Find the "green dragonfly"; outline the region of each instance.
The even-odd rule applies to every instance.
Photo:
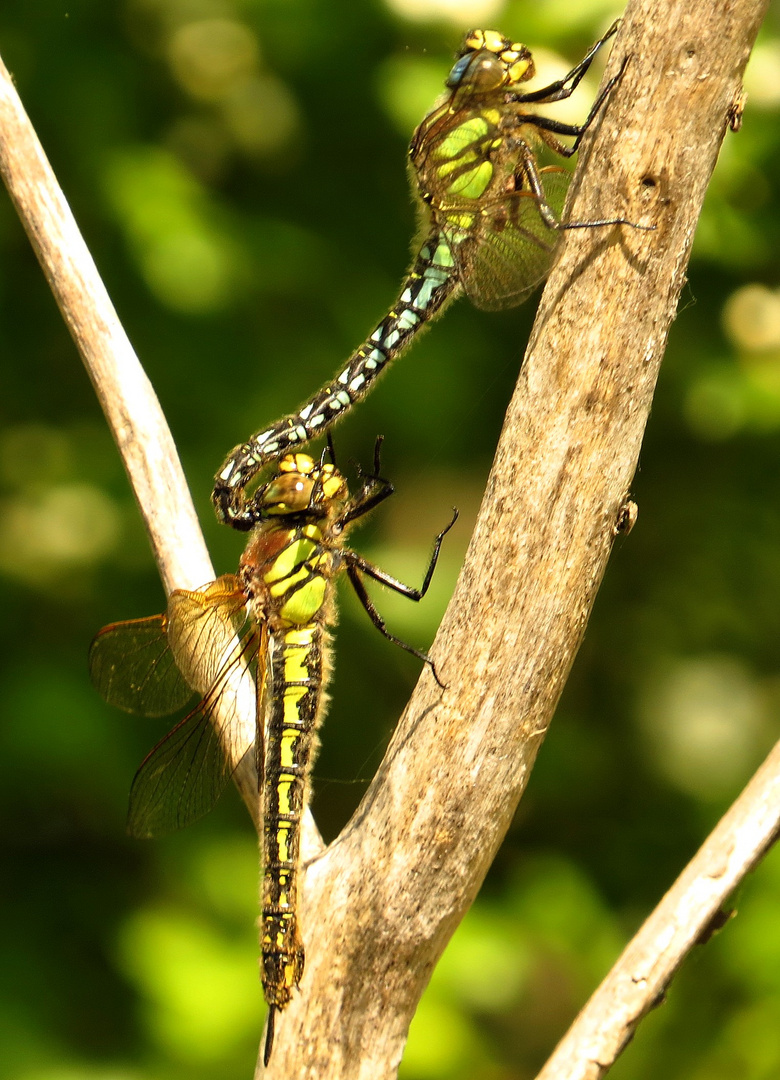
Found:
[[[620,217],[589,221],[559,221],[570,174],[564,168],[538,166],[535,145],[541,143],[566,159],[573,155],[623,69],[603,88],[582,125],[566,124],[535,113],[536,106],[568,99],[588,70],[599,48],[617,31],[617,22],[566,76],[538,90],[524,92],[519,88],[536,73],[530,50],[492,30],[469,31],[446,81],[446,93],[415,131],[409,151],[410,175],[419,211],[422,242],[395,304],[333,379],[295,413],[262,430],[232,451],[217,476],[212,497],[219,520],[241,530],[251,528],[252,516],[245,499],[244,490],[264,464],[319,435],[365,395],[385,366],[405,349],[426,323],[462,290],[481,309],[496,309],[519,304],[547,274],[561,230],[633,224]],[[574,137],[571,147],[560,142],[559,135]]]
[[[164,615],[108,625],[94,638],[89,655],[93,684],[110,704],[141,715],[163,716],[185,705],[194,693],[178,664],[194,649],[205,673],[206,692],[195,708],[154,747],[136,773],[131,790],[128,830],[137,837],[159,836],[186,825],[209,811],[245,753],[254,755],[258,778],[258,818],[262,823],[261,979],[269,1010],[265,1049],[266,1064],[271,1054],[275,1015],[286,1007],[304,972],[304,951],[297,919],[301,818],[306,805],[316,730],[322,718],[334,578],[343,568],[374,625],[389,639],[429,665],[439,682],[431,657],[391,634],[369,597],[362,577],[366,576],[417,602],[428,592],[443,538],[457,517],[437,536],[421,589],[403,584],[343,545],[349,527],[394,492],[391,483],[381,476],[378,439],[372,474],[362,476],[362,488],[352,497],[336,466],[300,453],[283,456],[273,477],[255,492],[250,505],[254,527],[236,575],[225,575],[195,591],[174,590]],[[242,702],[250,701],[255,719],[248,730]]]

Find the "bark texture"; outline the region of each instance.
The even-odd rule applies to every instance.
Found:
[[[740,99],[741,75],[768,0],[632,0],[613,46],[607,77],[629,56],[624,76],[584,145],[567,215],[576,220],[618,215],[655,228],[651,233],[620,227],[567,234],[545,292],[463,571],[433,651],[446,691],[425,670],[377,776],[357,813],[338,840],[307,867],[302,915],[308,962],[300,993],[277,1022],[276,1044],[267,1076],[302,1078],[394,1077],[414,1009],[445,944],[474,897],[516,808],[581,640],[634,473],[662,354],[684,277],[696,220],[721,141]],[[0,168],[109,418],[151,536],[166,587],[195,587],[213,577],[168,429],[4,68],[0,72]],[[683,888],[644,940],[630,1002],[605,992],[559,1049],[543,1079],[600,1076],[717,908],[718,898],[748,870],[774,836],[780,766],[774,753],[704,861],[693,862]],[[720,877],[721,894],[699,885]]]
[[[473,899],[511,820],[584,632],[614,538],[613,530],[632,481],[660,364],[682,285],[700,205],[741,88],[741,75],[767,4],[748,0],[722,0],[704,5],[692,0],[638,0],[630,4],[604,76],[616,72],[624,56],[630,56],[620,87],[611,96],[583,150],[568,214],[574,220],[619,216],[656,228],[649,233],[622,227],[568,233],[544,294],[467,559],[432,653],[448,687],[443,693],[425,671],[374,782],[349,827],[309,869],[302,913],[308,964],[300,994],[277,1023],[277,1042],[267,1077],[389,1079],[398,1067],[413,1010],[447,941]]]

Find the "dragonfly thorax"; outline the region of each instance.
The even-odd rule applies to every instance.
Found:
[[[253,503],[256,525],[241,561],[239,576],[245,588],[255,620],[269,625],[272,632],[282,632],[287,628],[326,620],[328,585],[336,569],[338,559],[331,548],[348,495],[346,482],[333,464],[319,462],[305,453],[285,455],[279,462],[276,474],[254,494]]]

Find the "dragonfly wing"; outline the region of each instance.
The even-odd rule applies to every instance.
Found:
[[[139,768],[131,786],[128,831],[136,837],[160,836],[175,831],[200,818],[211,810],[232,774],[246,753],[254,753],[255,728],[253,711],[248,725],[242,710],[245,700],[255,702],[257,693],[261,696],[265,677],[265,633],[260,631],[247,635],[198,706],[156,745]],[[251,727],[253,736],[247,740],[247,731]]]
[[[196,591],[176,590],[169,596],[167,636],[169,644],[177,663],[191,685],[204,694],[213,685],[238,646],[238,635],[246,624],[247,597],[235,575],[225,575]]]
[[[97,690],[108,703],[129,712],[150,716],[165,716],[184,706],[193,695],[193,690],[181,674],[170,651],[167,634],[167,615],[158,615],[153,617],[112,624],[104,628],[97,634],[90,647],[89,658],[90,676]]]
[[[471,229],[465,230],[458,225],[458,215],[448,215],[453,223],[452,238],[459,272],[465,292],[476,307],[486,310],[494,310],[516,306],[547,276],[560,233],[546,225],[540,214],[537,198],[527,190],[519,190],[508,194],[471,213],[476,219]],[[544,170],[540,172],[547,202],[556,216],[560,215],[570,177],[567,172],[557,169]]]

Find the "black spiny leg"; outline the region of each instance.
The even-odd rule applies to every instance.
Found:
[[[526,181],[537,206],[539,214],[547,227],[556,231],[622,225],[645,231],[652,231],[656,226],[644,226],[623,218],[597,219],[586,221],[573,221],[561,222],[547,201],[540,172],[533,155],[523,140],[519,148],[523,157],[519,169],[521,181]],[[524,188],[517,193],[521,197],[528,194]]]
[[[514,93],[509,96],[509,100],[517,102],[536,102],[547,103],[559,101],[570,97],[590,67],[594,58],[603,44],[615,35],[621,23],[618,18],[600,39],[596,41],[582,60],[562,78],[541,89],[524,93]]]
[[[356,553],[351,551],[344,552],[347,574],[360,601],[375,627],[390,641],[429,665],[436,681],[443,690],[447,688],[440,679],[433,660],[428,654],[408,644],[388,630],[384,620],[370,598],[360,576],[361,572],[409,599],[418,602],[423,598],[428,590],[438,559],[443,538],[454,525],[458,517],[458,512],[455,508],[451,521],[437,536],[421,589],[417,589],[402,582],[376,567]]]
[[[653,231],[656,227],[641,225],[624,218],[598,219],[587,221],[574,221],[560,222],[548,202],[535,156],[522,137],[518,137],[514,143],[520,158],[515,174],[519,195],[527,194],[526,184],[536,202],[539,213],[546,226],[557,231],[618,225],[623,225],[644,231]],[[522,117],[522,122],[532,124],[544,132],[574,136],[575,141],[570,148],[548,135],[545,140],[555,151],[565,157],[571,157],[577,150],[583,137],[595,119],[612,89],[621,78],[629,60],[625,58],[619,71],[610,80],[598,96],[582,125],[568,125],[545,117],[530,115]],[[508,143],[513,142],[511,135]]]
[[[349,502],[344,512],[334,524],[334,530],[341,531],[348,523],[358,519],[366,514],[394,493],[395,489],[392,483],[380,475],[381,461],[381,448],[385,436],[379,435],[375,441],[373,470],[372,474],[365,474],[358,463],[357,469],[359,478],[363,478],[363,485],[361,489]]]
[[[574,155],[577,151],[584,135],[592,124],[610,93],[622,77],[629,60],[627,56],[623,61],[619,70],[608,82],[595,100],[584,122],[579,125],[569,124],[546,117],[533,114],[523,116],[523,122],[534,126],[546,132],[574,137],[574,143],[568,147],[557,140],[548,139],[544,140],[561,156],[568,158]]]

